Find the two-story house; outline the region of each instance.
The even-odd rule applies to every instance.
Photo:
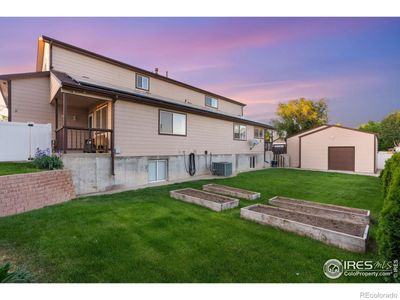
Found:
[[[71,169],[78,194],[107,190],[115,186],[135,187],[154,182],[179,180],[190,177],[189,168],[193,169],[193,161],[197,170],[194,176],[210,174],[211,162],[223,161],[232,162],[233,173],[264,167],[264,131],[272,128],[265,124],[248,119],[243,116],[243,103],[164,76],[135,67],[127,64],[42,35],[38,41],[37,63],[36,72],[0,76],[0,91],[7,105],[9,121],[20,122],[51,123],[53,129],[54,149],[62,153],[65,167]]]

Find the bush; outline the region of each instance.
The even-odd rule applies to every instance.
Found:
[[[379,252],[385,260],[395,260],[400,258],[400,153],[394,155],[386,162],[384,171],[381,175],[384,193],[384,202],[379,221],[378,238]]]
[[[13,272],[11,270],[11,264],[8,262],[0,266],[0,283],[28,283],[32,282],[32,277],[30,273],[24,270],[17,270]]]
[[[50,149],[42,150],[38,148],[37,148],[33,162],[33,163],[37,168],[44,169],[52,170],[57,169],[62,169],[63,167],[63,163],[59,156],[54,154],[50,154]]]

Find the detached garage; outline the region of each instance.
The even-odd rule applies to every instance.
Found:
[[[324,125],[319,127],[287,138],[287,153],[289,156],[289,166],[307,169],[325,170],[350,171],[364,173],[376,173],[377,159],[377,138],[375,134],[365,132],[350,128],[333,125]]]

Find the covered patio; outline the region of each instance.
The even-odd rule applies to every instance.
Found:
[[[62,154],[73,153],[83,153],[87,154],[108,153],[112,156],[112,172],[114,175],[114,104],[116,100],[115,96],[105,93],[89,90],[76,84],[73,79],[62,73],[54,72],[51,79],[51,102],[55,107],[55,119],[54,150]],[[72,81],[70,86],[67,81]]]

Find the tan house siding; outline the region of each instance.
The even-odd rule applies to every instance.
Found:
[[[55,106],[49,104],[50,84],[49,78],[46,77],[42,78],[35,78],[12,80],[11,88],[12,114],[12,121],[17,122],[31,122],[44,124],[51,123],[52,125],[52,130],[54,130],[55,120]]]
[[[322,128],[324,128],[327,126],[320,126],[318,127],[310,130],[306,132],[301,133],[291,137],[287,138],[287,153],[290,157],[289,161],[289,165],[290,167],[294,167],[296,168],[300,166],[299,161],[299,137],[303,134],[314,132]]]
[[[81,54],[53,45],[52,50],[52,63],[55,70],[64,72],[74,76],[80,77],[85,76],[93,80],[126,88],[135,89],[136,73],[133,71]],[[183,102],[187,101],[198,106],[205,107],[205,94],[151,77],[150,80],[150,89],[148,93],[138,89],[137,92],[145,93],[151,95],[160,96]],[[242,106],[223,100],[219,99],[219,109],[220,111],[236,115],[242,115]]]
[[[61,87],[61,84],[57,78],[51,72],[50,77],[50,96],[49,101],[51,102]]]
[[[263,153],[263,142],[258,145],[250,152],[248,140],[254,139],[254,127],[247,125],[247,141],[239,141],[233,140],[233,122],[227,121],[191,114],[187,114],[187,137],[158,135],[159,113],[159,108],[120,100],[115,103],[115,137],[116,141],[115,145],[121,156],[176,155],[195,151],[199,154],[203,154],[205,150],[214,154],[228,154],[251,153],[258,154]]]
[[[375,136],[371,134],[364,133],[357,131],[336,127],[331,127],[324,130],[316,132],[310,135],[303,136],[301,139],[301,167],[307,169],[313,169],[328,170],[328,147],[349,146],[355,146],[355,172],[374,173],[375,171],[375,149],[376,147],[374,142]]]

